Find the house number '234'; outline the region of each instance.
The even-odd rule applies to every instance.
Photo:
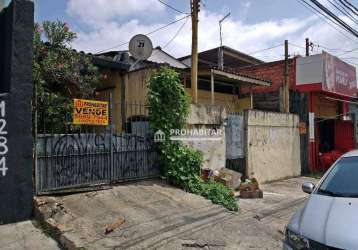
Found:
[[[6,123],[5,116],[6,112],[5,107],[5,101],[1,101],[0,104],[0,177],[2,176],[6,176],[7,171],[8,169],[6,165],[6,155],[8,151],[7,141],[7,137],[5,136],[9,133],[6,130]]]

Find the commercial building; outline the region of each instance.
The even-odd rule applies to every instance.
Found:
[[[357,89],[356,74],[356,68],[350,65],[336,57],[331,55],[326,52],[306,57],[296,57],[288,60],[290,97],[290,112],[299,114],[300,120],[301,148],[301,162],[302,172],[320,172],[324,171],[342,154],[354,148],[356,144],[354,124],[356,119],[354,116],[354,105],[348,105],[355,102]],[[239,73],[260,77],[271,80],[272,84],[270,87],[257,87],[253,89],[253,105],[255,109],[278,111],[282,110],[282,106],[285,62],[286,61],[283,60],[254,66],[238,68]],[[243,88],[240,93],[243,95],[249,91]]]

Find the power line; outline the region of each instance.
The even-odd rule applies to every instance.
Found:
[[[289,44],[295,47],[303,49],[307,49],[305,47],[291,43],[290,41]]]
[[[344,6],[337,4],[340,6],[338,6],[330,0],[327,1],[330,3],[330,4],[344,15],[346,16],[356,24],[358,24],[358,20],[347,11],[344,7]]]
[[[176,8],[161,0],[159,0],[157,1],[169,8],[181,14],[185,14],[187,15],[190,13],[186,13]]]
[[[155,29],[152,31],[145,34],[146,35],[148,36],[163,29],[176,23],[189,17],[191,16],[189,15],[187,15],[183,17],[167,24],[156,29]],[[101,50],[97,52],[94,53],[97,54],[120,47],[129,43],[129,41],[127,41],[113,46],[109,48]]]
[[[349,5],[356,11],[358,12],[358,8],[356,7],[348,1],[346,0],[343,1],[345,2]]]
[[[332,24],[338,25],[336,26],[340,27],[340,26],[328,17],[315,8],[304,0],[296,0],[299,4],[306,8],[321,19],[322,20],[327,23],[327,24],[333,28],[342,35],[355,43],[358,43],[350,37],[344,33]],[[319,14],[321,15],[318,15]]]
[[[248,55],[252,55],[257,53],[265,51],[276,48],[284,45],[283,44],[283,43],[276,45],[271,47],[256,51],[248,53]]]
[[[357,8],[349,2],[345,0],[341,1],[343,0],[339,0],[339,2],[343,4],[349,11],[356,15],[358,15],[357,10]]]
[[[164,50],[171,42],[173,42],[182,30],[189,19],[187,18],[185,21],[179,28],[175,34],[163,47]]]
[[[339,25],[352,34],[356,37],[358,37],[358,32],[353,28],[336,15],[328,9],[318,1],[316,0],[310,0],[310,2],[311,2],[318,7],[318,8],[337,22],[338,22]]]
[[[354,48],[349,50],[340,49],[336,48],[330,48],[326,46],[322,45],[318,43],[314,43],[315,46],[319,48],[322,48],[329,51],[342,52],[342,54],[340,56],[350,53],[355,52],[358,50],[358,48]]]

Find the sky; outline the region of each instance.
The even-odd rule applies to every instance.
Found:
[[[302,6],[298,0],[202,0],[199,16],[199,51],[210,49],[220,45],[218,21],[230,11],[230,15],[223,23],[223,44],[266,61],[283,59],[284,51],[283,43],[286,38],[289,42],[289,52],[291,56],[304,53],[305,38],[308,37],[315,45],[313,53],[318,53],[324,48],[333,54],[340,56],[353,64],[358,64],[357,52],[345,53],[358,47],[358,39],[343,31],[339,32],[305,7]],[[41,22],[45,20],[60,20],[66,22],[78,37],[72,45],[75,49],[93,53],[110,50],[124,50],[128,48],[128,42],[133,35],[141,33],[145,34],[185,16],[186,15],[168,8],[157,0],[34,0],[35,6],[35,22]],[[154,46],[160,46],[166,51],[176,57],[180,57],[190,54],[191,46],[191,22],[189,17],[150,35]],[[190,9],[189,0],[162,0],[184,13],[188,13]],[[256,53],[254,52],[277,45],[282,45],[275,48]],[[332,9],[327,0],[319,0],[324,4]],[[351,0],[352,3],[358,5],[358,0]],[[358,29],[357,25],[351,22],[352,26]]]

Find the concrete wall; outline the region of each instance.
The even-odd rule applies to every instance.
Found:
[[[300,156],[300,137],[298,127],[299,123],[299,119],[298,115],[258,111],[256,110],[249,110],[245,112],[245,117],[247,125],[247,163],[246,174],[251,177],[255,177],[261,183],[300,175],[301,171]]]
[[[197,105],[191,104],[189,117],[188,118],[188,128],[205,129],[210,129],[214,128],[221,129],[223,132],[221,140],[217,141],[188,141],[187,144],[194,148],[199,150],[203,153],[204,161],[203,168],[209,168],[213,170],[218,170],[225,167],[226,157],[226,151],[225,130],[223,122],[227,115],[225,110],[219,106],[215,106]]]

